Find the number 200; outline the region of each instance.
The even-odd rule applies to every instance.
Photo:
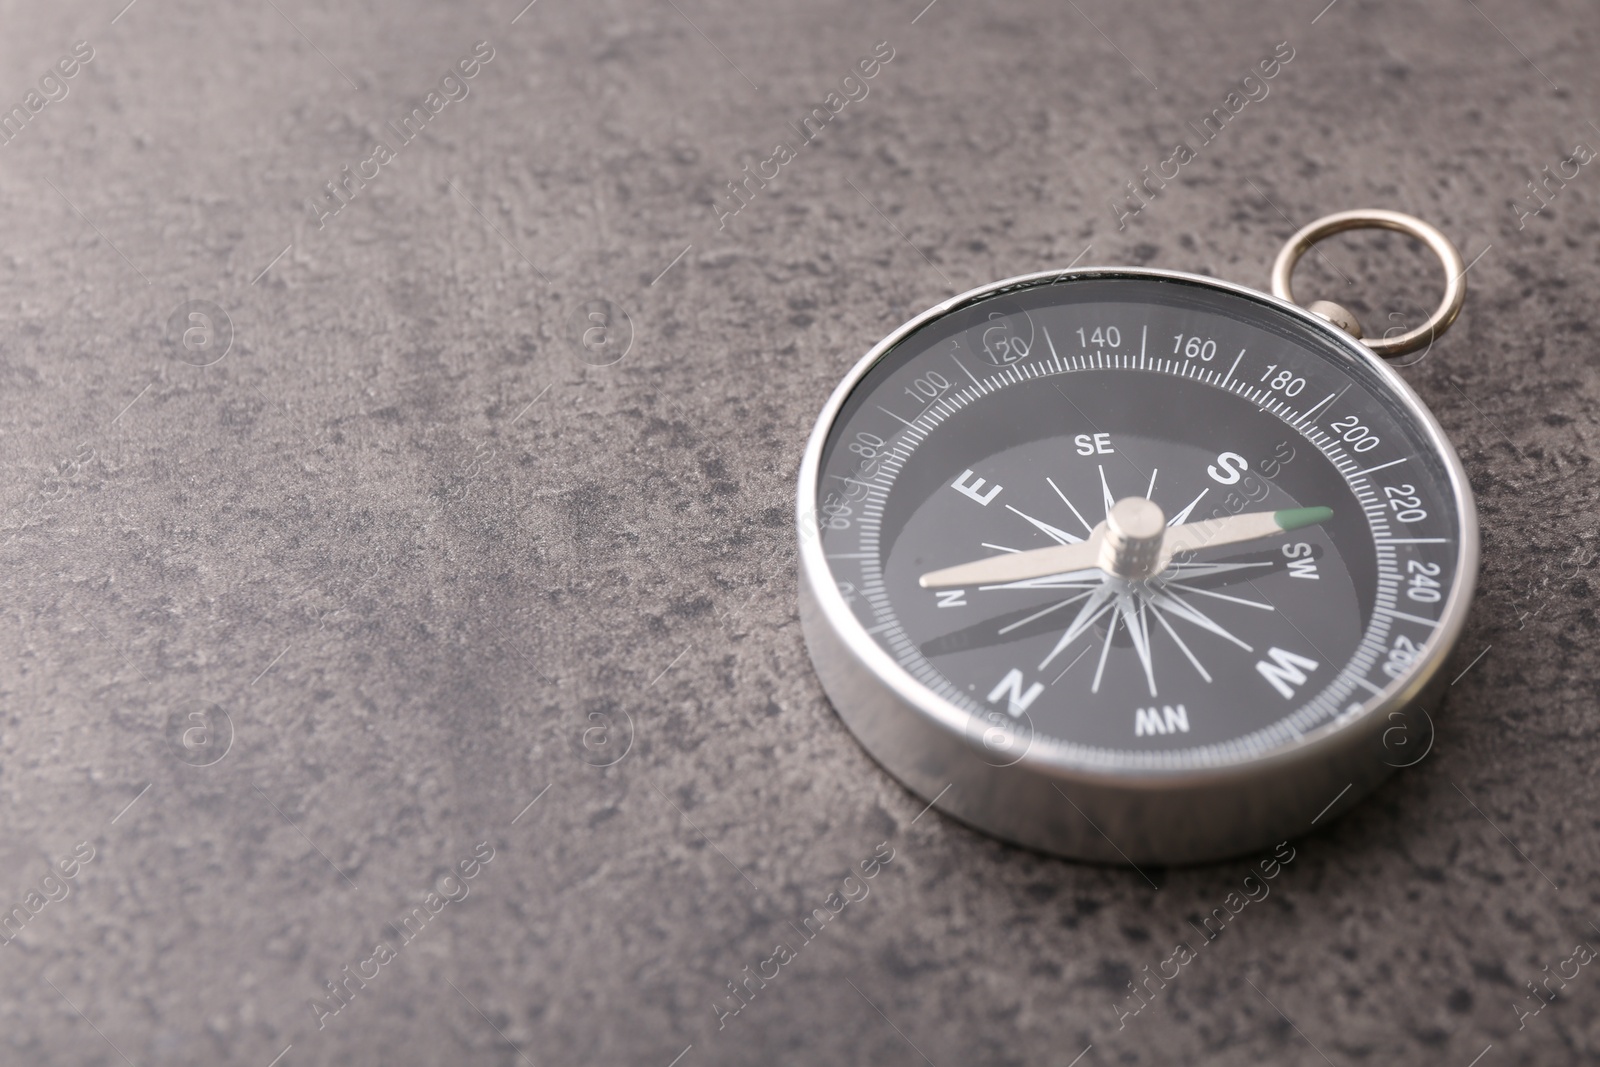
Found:
[[[1364,453],[1380,445],[1380,438],[1359,422],[1359,418],[1354,415],[1332,422],[1332,428],[1346,442],[1350,444],[1353,451]]]

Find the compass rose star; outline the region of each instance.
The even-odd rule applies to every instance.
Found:
[[[1214,678],[1172,623],[1182,621],[1253,653],[1254,648],[1194,603],[1200,596],[1265,611],[1275,611],[1274,605],[1190,584],[1196,579],[1273,565],[1269,562],[1198,562],[1186,557],[1198,549],[1248,542],[1328,520],[1332,509],[1317,507],[1250,513],[1192,522],[1186,520],[1209,490],[1204,489],[1170,521],[1147,496],[1113,500],[1103,466],[1098,469],[1107,518],[1092,528],[1051,478],[1048,484],[1090,533],[1083,539],[1007,504],[1007,508],[1056,542],[1045,548],[1004,554],[923,574],[919,583],[929,589],[977,583],[980,590],[1043,589],[1082,590],[1000,628],[1001,636],[1075,604],[1079,609],[1039,665],[1041,672],[1103,620],[1106,627],[1090,692],[1099,693],[1111,647],[1119,626],[1127,631],[1151,697],[1158,696],[1151,617],[1208,685]]]

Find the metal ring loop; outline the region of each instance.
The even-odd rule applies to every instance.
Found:
[[[1444,266],[1447,279],[1444,296],[1438,308],[1425,323],[1396,337],[1363,338],[1361,342],[1385,358],[1402,355],[1429,344],[1455,321],[1463,305],[1466,289],[1464,263],[1459,251],[1443,232],[1420,219],[1403,213],[1379,209],[1365,209],[1334,213],[1312,222],[1295,233],[1279,252],[1271,271],[1271,289],[1274,296],[1295,303],[1290,282],[1296,263],[1314,244],[1334,234],[1349,230],[1376,228],[1402,232],[1427,244]]]

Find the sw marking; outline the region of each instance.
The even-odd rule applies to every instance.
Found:
[[[1294,543],[1282,546],[1282,552],[1287,561],[1286,565],[1291,578],[1320,580],[1312,546],[1306,543]]]

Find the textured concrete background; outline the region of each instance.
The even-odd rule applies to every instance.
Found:
[[[81,39],[95,56],[0,152],[0,562],[0,904],[32,916],[0,950],[0,1062],[7,1064],[955,1064],[1600,1063],[1600,966],[1567,963],[1580,940],[1600,946],[1593,581],[1600,391],[1593,337],[1600,179],[1589,165],[1518,228],[1526,181],[1600,139],[1600,25],[1583,0],[1077,2],[628,0],[317,5],[300,0],[0,4],[0,104],[12,107]],[[1260,285],[1280,241],[1316,214],[1357,206],[1395,206],[1439,223],[1475,261],[1464,319],[1408,376],[1458,444],[1480,498],[1486,546],[1481,588],[1431,753],[1344,819],[1305,839],[1273,886],[1136,1016],[1127,991],[1249,872],[1249,862],[1141,874],[1064,863],[999,845],[923,809],[856,748],[821,695],[802,646],[794,605],[791,486],[804,437],[829,390],[860,353],[910,314],[974,284],[1067,263],[1151,263]],[[1381,330],[1434,300],[1434,266],[1403,241],[1353,237],[1307,262],[1301,294],[1339,296]],[[1295,57],[1181,176],[1120,230],[1109,201],[1284,40]],[[717,196],[883,40],[896,56],[812,146],[720,231]],[[307,205],[483,39],[495,52],[478,76],[321,229]],[[793,927],[885,841],[894,858],[815,940],[800,946]],[[715,1005],[782,940],[799,954],[720,1030]],[[584,306],[610,299],[632,323],[607,349],[580,359]],[[334,1016],[311,1007],[346,965],[379,973]],[[404,943],[393,926],[439,885],[457,896]],[[168,319],[191,299],[219,307],[184,346]],[[1525,981],[1579,971],[1536,1016]],[[69,882],[45,879],[81,842],[94,855]],[[444,876],[492,848],[470,883]]]

